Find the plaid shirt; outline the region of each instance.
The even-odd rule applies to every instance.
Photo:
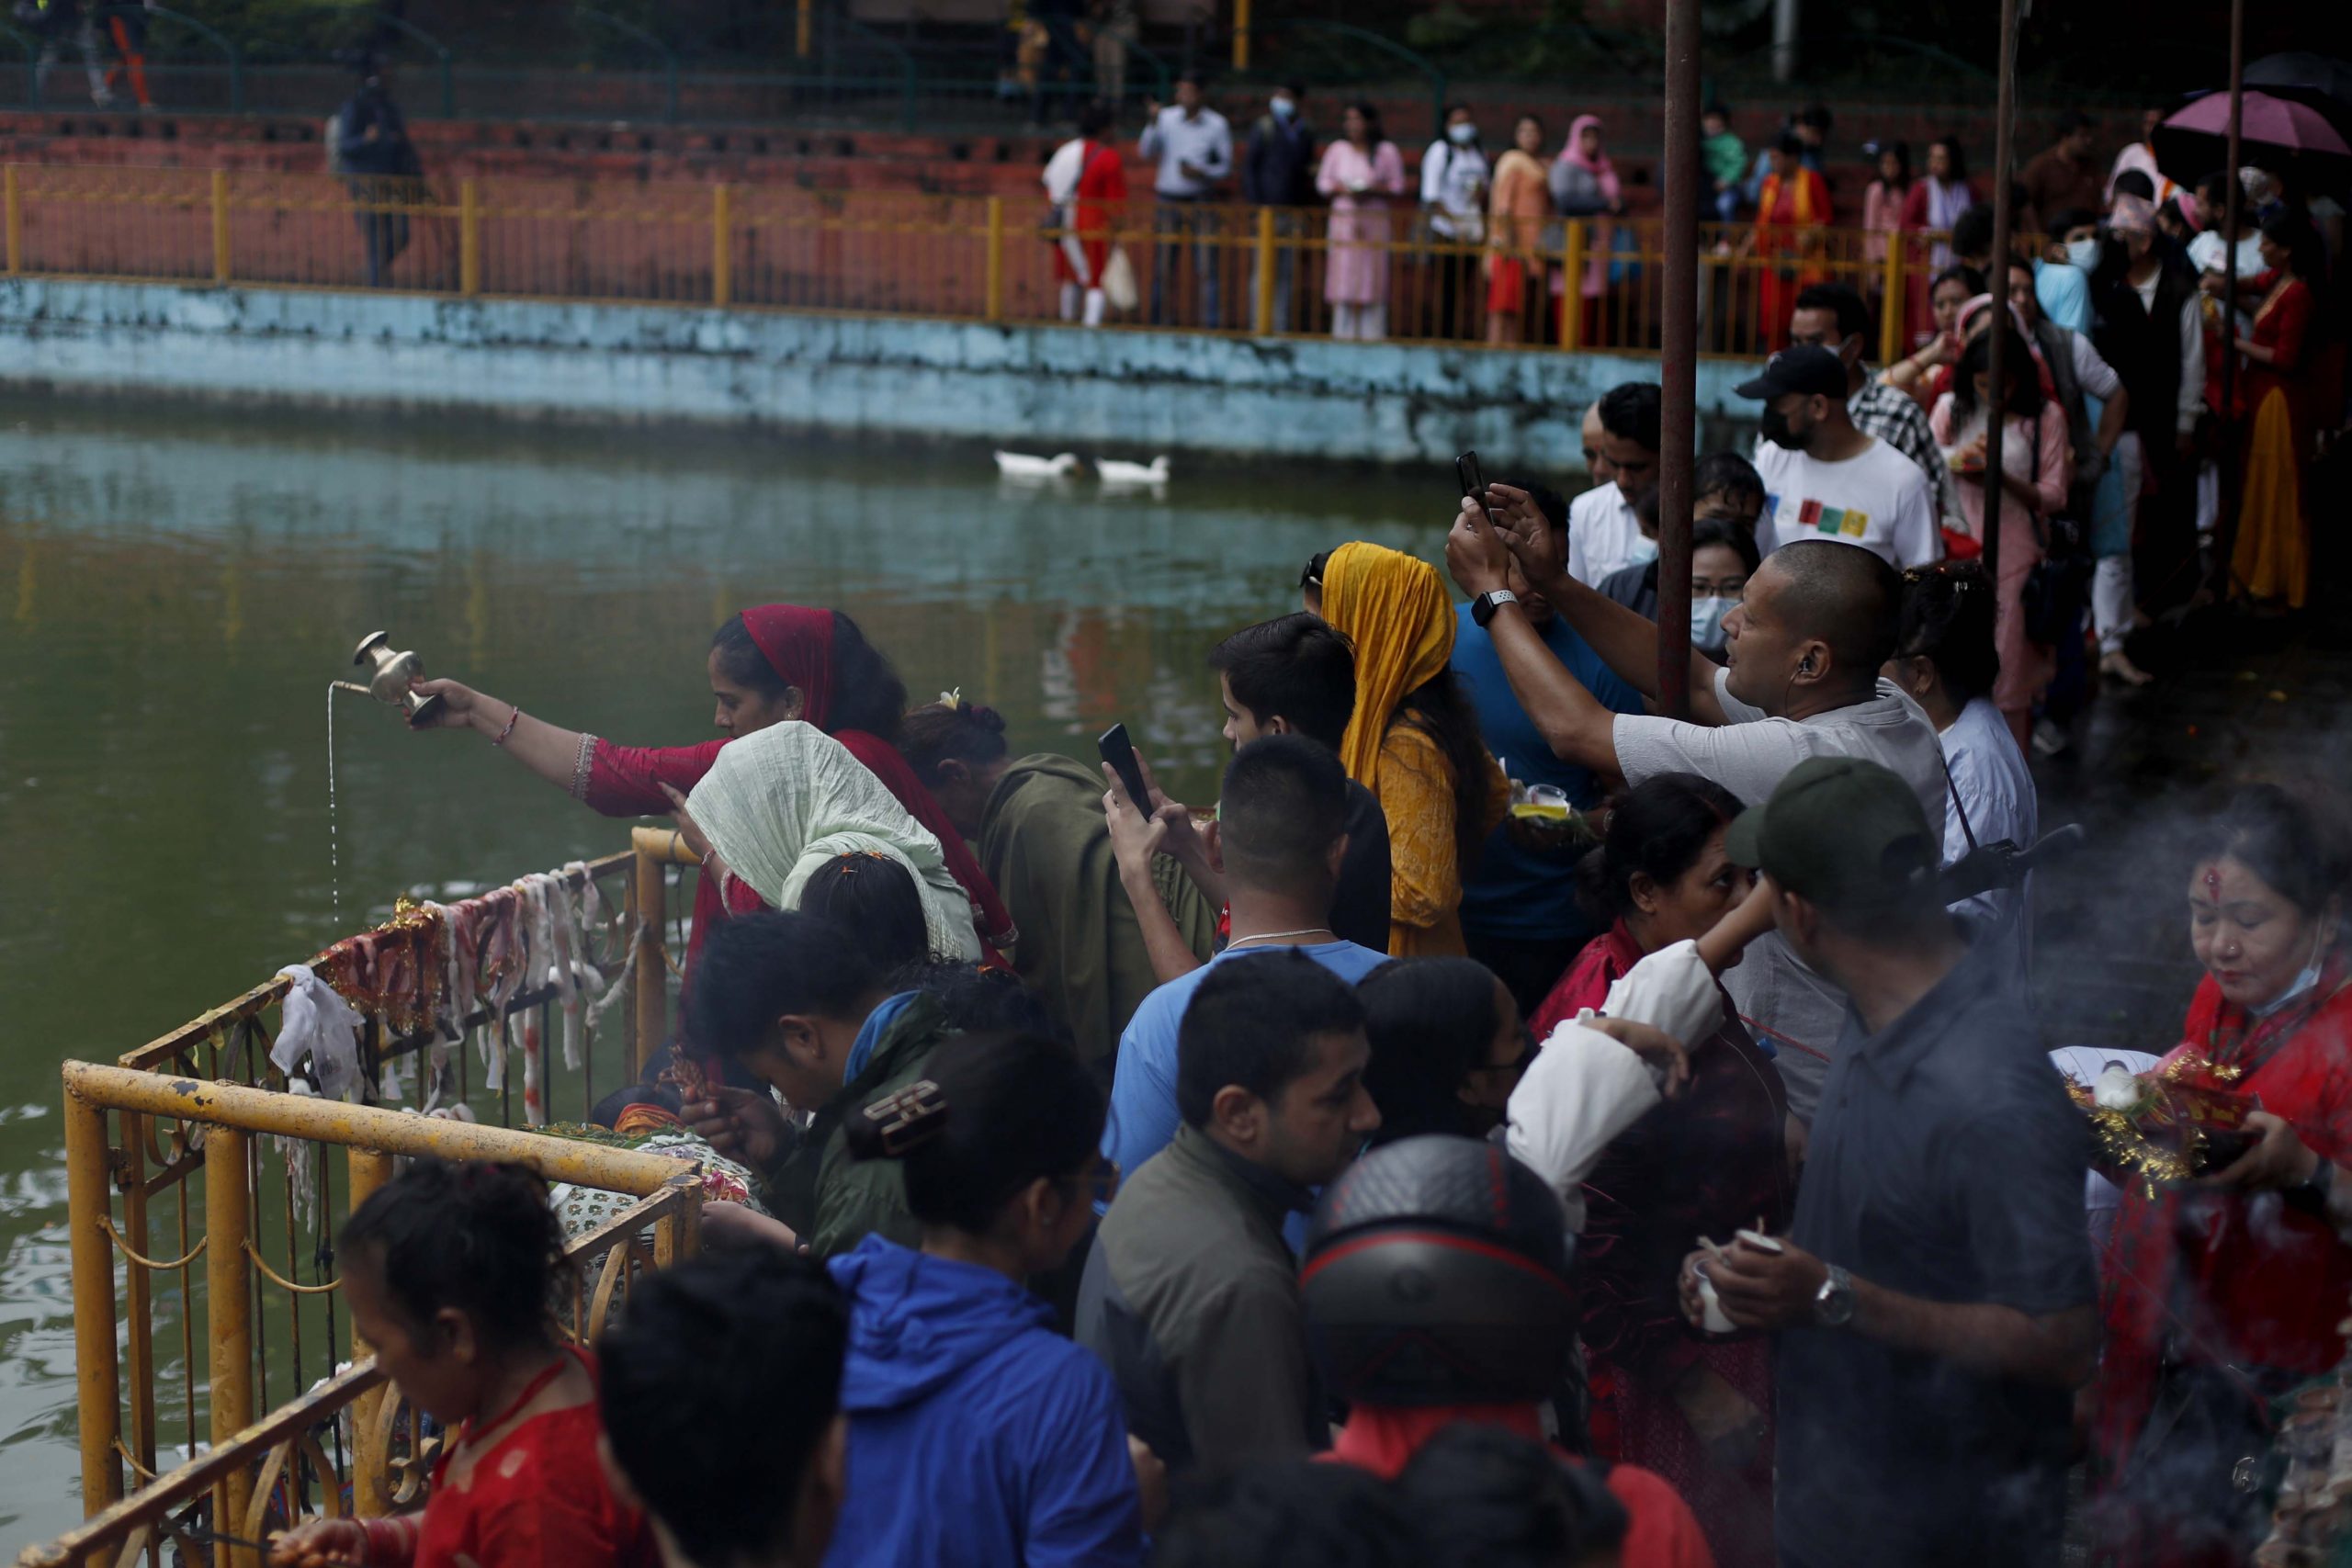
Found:
[[[1849,415],[1857,429],[1885,442],[1913,460],[1928,477],[1935,493],[1939,524],[1953,525],[1960,515],[1952,476],[1918,403],[1908,394],[1870,377],[1861,389],[1851,394],[1848,403]]]

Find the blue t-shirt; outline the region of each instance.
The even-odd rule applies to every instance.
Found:
[[[1147,996],[1128,1023],[1119,1043],[1102,1153],[1129,1177],[1172,1139],[1180,1122],[1176,1089],[1180,1022],[1193,996],[1214,965],[1248,960],[1258,953],[1288,951],[1303,953],[1352,985],[1389,958],[1385,953],[1343,941],[1287,948],[1253,946],[1226,950],[1206,964],[1159,987]]]
[[[1532,853],[1512,843],[1505,827],[1497,827],[1484,845],[1476,867],[1466,880],[1460,916],[1465,931],[1508,939],[1542,940],[1583,935],[1590,926],[1577,904],[1571,860]],[[1511,690],[1488,631],[1476,626],[1467,604],[1461,606],[1452,666],[1470,691],[1488,750],[1505,762],[1510,776],[1529,784],[1544,784],[1561,788],[1578,810],[1596,806],[1603,791],[1590,770],[1558,760]],[[1640,694],[1611,671],[1563,616],[1555,614],[1540,629],[1544,641],[1565,668],[1605,707],[1622,715],[1645,712]]]

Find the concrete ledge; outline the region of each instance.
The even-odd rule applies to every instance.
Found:
[[[1390,462],[1442,461],[1470,446],[1576,458],[1581,409],[1611,384],[1657,377],[1656,360],[1644,356],[1273,340],[676,307],[451,299],[420,296],[22,279],[0,283],[0,380],[25,386],[341,404],[453,408],[589,421],[684,420],[989,441],[1030,449],[1101,448]],[[1738,437],[1753,412],[1730,390],[1751,368],[1740,362],[1702,362],[1698,383],[1703,443]]]

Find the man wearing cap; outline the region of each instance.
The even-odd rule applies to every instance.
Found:
[[[1938,887],[1939,836],[1906,782],[1865,759],[1820,757],[1793,768],[1764,805],[1735,819],[1725,845],[1733,861],[1758,868],[1771,889],[1776,927],[1794,953],[1845,990],[1853,1004],[1815,1124],[1792,1228],[1775,1251],[1744,1240],[1685,1262],[1682,1305],[1695,1325],[1704,1323],[1699,1272],[1738,1328],[1779,1335],[1776,1530],[1781,1568],[1811,1568],[1864,1560],[1879,1565],[2057,1562],[2072,1436],[2071,1391],[2087,1379],[2097,1358],[2097,1278],[2080,1213],[2088,1133],[2049,1066],[2025,1004],[1996,973],[1997,954],[1969,948],[1943,908]]]
[[[1880,669],[1894,650],[1901,579],[1876,553],[1820,538],[1800,539],[1768,556],[1724,621],[1726,667],[1693,651],[1688,678],[1692,721],[1612,713],[1565,669],[1515,600],[1507,570],[1514,557],[1529,582],[1623,681],[1650,699],[1659,697],[1657,626],[1567,575],[1557,539],[1522,491],[1498,482],[1487,489],[1499,527],[1474,504],[1459,513],[1446,547],[1449,566],[1489,635],[1512,694],[1558,758],[1634,784],[1665,773],[1693,773],[1715,781],[1750,806],[1764,801],[1791,769],[1812,756],[1863,756],[1891,767],[1914,791],[1923,810],[1940,822],[1947,783],[1934,724]],[[1775,1049],[1794,1116],[1808,1122],[1845,1017],[1846,1000],[1830,983],[1798,962],[1777,935],[1764,936],[1725,979],[1741,1016]]]
[[[1736,389],[1740,397],[1762,400],[1761,434],[1753,458],[1768,494],[1756,531],[1758,550],[1768,556],[1780,545],[1804,536],[1836,539],[1869,549],[1899,570],[1931,562],[1941,557],[1935,485],[1917,463],[1887,442],[1856,428],[1849,411],[1849,369],[1835,349],[1803,344],[1771,355],[1761,374]]]

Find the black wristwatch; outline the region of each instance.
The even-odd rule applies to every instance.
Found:
[[[2335,1167],[2323,1156],[2316,1163],[2312,1176],[2295,1186],[2282,1190],[2282,1197],[2288,1204],[2301,1211],[2316,1214],[2324,1213],[2335,1179]]]
[[[1519,603],[1518,596],[1510,589],[1498,589],[1482,594],[1474,600],[1471,607],[1474,624],[1483,629],[1488,626],[1501,604]]]

